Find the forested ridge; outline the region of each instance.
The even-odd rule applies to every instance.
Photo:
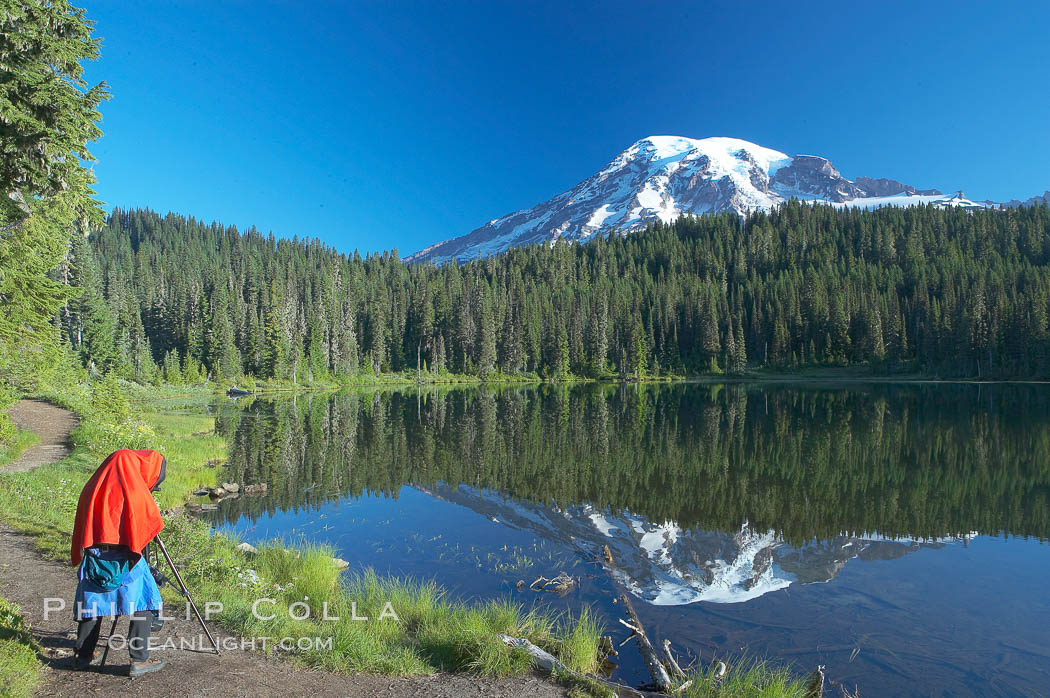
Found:
[[[341,254],[318,239],[286,239],[145,209],[117,210],[86,240],[74,240],[65,275],[86,291],[64,308],[58,321],[85,363],[143,381],[251,376],[298,382],[420,369],[430,376],[448,372],[490,379],[533,374],[543,378],[677,376],[710,373],[739,373],[762,366],[786,370],[808,365],[869,365],[874,373],[921,372],[940,376],[1045,377],[1050,374],[1050,210],[1045,206],[982,211],[917,207],[860,211],[791,202],[770,213],[689,217],[627,236],[613,236],[582,245],[532,246],[460,265],[407,265],[393,252],[366,256]]]

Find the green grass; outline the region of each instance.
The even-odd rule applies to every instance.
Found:
[[[806,679],[797,678],[787,666],[775,666],[763,660],[745,656],[737,659],[727,659],[728,670],[722,677],[717,676],[719,661],[713,661],[705,667],[687,671],[686,679],[673,682],[672,694],[686,698],[807,698]],[[572,698],[615,698],[615,694],[605,685],[586,677],[556,676],[557,681],[567,687]],[[687,682],[691,684],[684,690],[673,690]]]
[[[41,679],[42,665],[37,656],[37,647],[17,606],[0,597],[0,695],[13,698],[27,698],[33,694]]]
[[[730,668],[721,679],[716,678],[717,662],[712,662],[704,668],[687,673],[693,683],[688,690],[680,694],[686,698],[804,698],[806,694],[805,680],[797,677],[785,666],[775,666],[763,660],[746,657],[736,660],[726,660]]]
[[[27,448],[40,442],[40,437],[31,431],[16,429],[13,440],[5,444],[0,445],[0,468],[16,460]]]

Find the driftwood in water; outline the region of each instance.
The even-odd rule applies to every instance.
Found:
[[[620,623],[632,631],[631,635],[622,642],[621,646],[634,638],[656,685],[662,693],[653,693],[631,688],[632,694],[621,693],[618,695],[632,695],[657,696],[682,693],[692,684],[692,680],[686,681],[676,688],[672,688],[671,674],[678,680],[686,679],[686,674],[672,654],[670,641],[665,639],[663,643],[663,661],[650,641],[630,600],[626,593],[621,593],[617,599],[623,606],[629,621],[620,620]],[[820,665],[811,675],[806,688],[806,698],[819,698],[823,695],[824,681],[824,666]],[[608,545],[603,545],[600,554],[601,560],[615,583],[615,560]],[[724,678],[728,670],[727,665],[719,660],[713,679],[716,683]]]
[[[660,659],[659,655],[646,634],[644,628],[627,595],[622,593],[619,598],[630,620],[629,627],[633,633],[639,649],[656,685],[662,691],[666,692],[670,690],[672,683],[667,671]]]
[[[541,576],[536,579],[528,588],[537,591],[548,591],[556,593],[560,595],[565,595],[576,586],[576,580],[562,571],[555,578],[551,579]]]
[[[529,655],[538,669],[547,674],[556,674],[560,676],[567,676],[581,682],[597,684],[612,691],[618,696],[625,698],[667,698],[666,694],[645,691],[614,683],[572,670],[555,657],[524,638],[517,638],[500,634],[499,639],[510,647],[520,649]]]
[[[664,653],[669,670],[677,679],[685,679],[686,675],[671,652],[671,645],[670,640],[666,639],[663,642],[663,647]]]
[[[639,649],[655,684],[662,692],[670,692],[672,683],[667,670],[661,661],[659,655],[646,634],[642,623],[626,593],[619,595],[619,600],[628,616],[629,622],[619,621],[633,632],[631,636],[635,638]],[[602,549],[602,559],[610,573],[615,569],[615,561],[609,546],[605,545]]]

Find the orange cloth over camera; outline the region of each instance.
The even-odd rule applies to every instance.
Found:
[[[123,449],[113,453],[105,459],[83,488],[78,502],[71,547],[71,558],[73,566],[80,565],[84,549],[100,544],[123,545],[138,554],[163,529],[164,524],[151,490],[160,478],[164,458],[159,452],[150,450],[140,451]]]

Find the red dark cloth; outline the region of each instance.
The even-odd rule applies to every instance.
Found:
[[[164,457],[156,451],[136,451],[123,449],[115,452],[105,459],[83,488],[78,502],[71,547],[71,559],[74,566],[79,565],[85,548],[100,544],[122,545],[139,554],[145,547],[165,526],[150,490],[160,479]]]

